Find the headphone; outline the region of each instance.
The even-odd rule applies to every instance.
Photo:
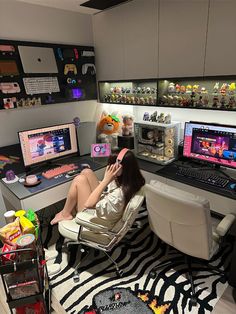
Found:
[[[130,149],[124,148],[119,152],[119,153],[116,159],[116,161],[119,165],[121,163],[125,155],[129,150]]]

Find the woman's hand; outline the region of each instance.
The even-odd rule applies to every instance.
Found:
[[[108,184],[112,181],[114,180],[118,173],[122,168],[122,165],[118,163],[113,163],[115,164],[108,165],[106,168],[105,174],[103,180],[105,182]]]

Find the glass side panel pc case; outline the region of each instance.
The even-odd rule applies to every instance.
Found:
[[[184,141],[184,145],[183,154],[185,157],[197,159],[206,162],[229,167],[236,168],[236,126],[224,125],[211,123],[195,122],[185,122]]]
[[[169,124],[165,124],[153,122],[149,122],[145,123],[143,122],[141,123],[134,123],[134,128],[135,136],[134,145],[135,153],[138,158],[157,163],[165,165],[173,161],[177,158],[179,137],[180,123],[177,122]]]
[[[77,138],[75,125],[72,123],[58,125],[36,129],[21,131],[18,133],[21,147],[24,164],[26,166],[32,166],[32,165],[44,162],[61,157],[74,154],[78,152]]]
[[[236,78],[227,78],[213,77],[211,78],[189,78],[185,79],[181,78],[176,78],[163,80],[159,80],[158,87],[158,105],[162,106],[178,107],[191,108],[209,109],[222,110],[236,110]]]
[[[135,81],[99,82],[99,96],[100,102],[105,103],[127,104],[134,105],[147,105],[149,106],[156,105],[157,101],[157,80],[145,80],[139,81]]]

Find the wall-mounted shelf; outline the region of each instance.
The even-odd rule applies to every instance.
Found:
[[[144,80],[122,81],[118,81],[114,82],[108,81],[103,81],[99,82],[99,98],[100,102],[107,103],[121,104],[125,105],[150,106],[156,106],[157,98],[157,80],[149,79],[151,80]]]
[[[173,107],[189,109],[223,110],[226,111],[236,111],[236,76],[219,76],[215,77],[204,77],[160,79],[124,81],[106,81],[99,82],[99,101],[105,103],[126,104],[142,106]]]

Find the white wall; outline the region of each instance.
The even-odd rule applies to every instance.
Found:
[[[0,39],[6,39],[19,40],[41,42],[58,43],[84,45],[93,45],[92,19],[90,15],[77,13],[23,3],[17,2],[13,0],[0,0]],[[97,103],[96,101],[82,101],[60,104],[55,104],[29,109],[0,110],[0,147],[17,143],[17,131],[29,128],[44,126],[59,123],[69,122],[76,116],[80,117],[81,121],[94,121]],[[3,221],[1,213],[6,210],[0,192],[0,226]]]

